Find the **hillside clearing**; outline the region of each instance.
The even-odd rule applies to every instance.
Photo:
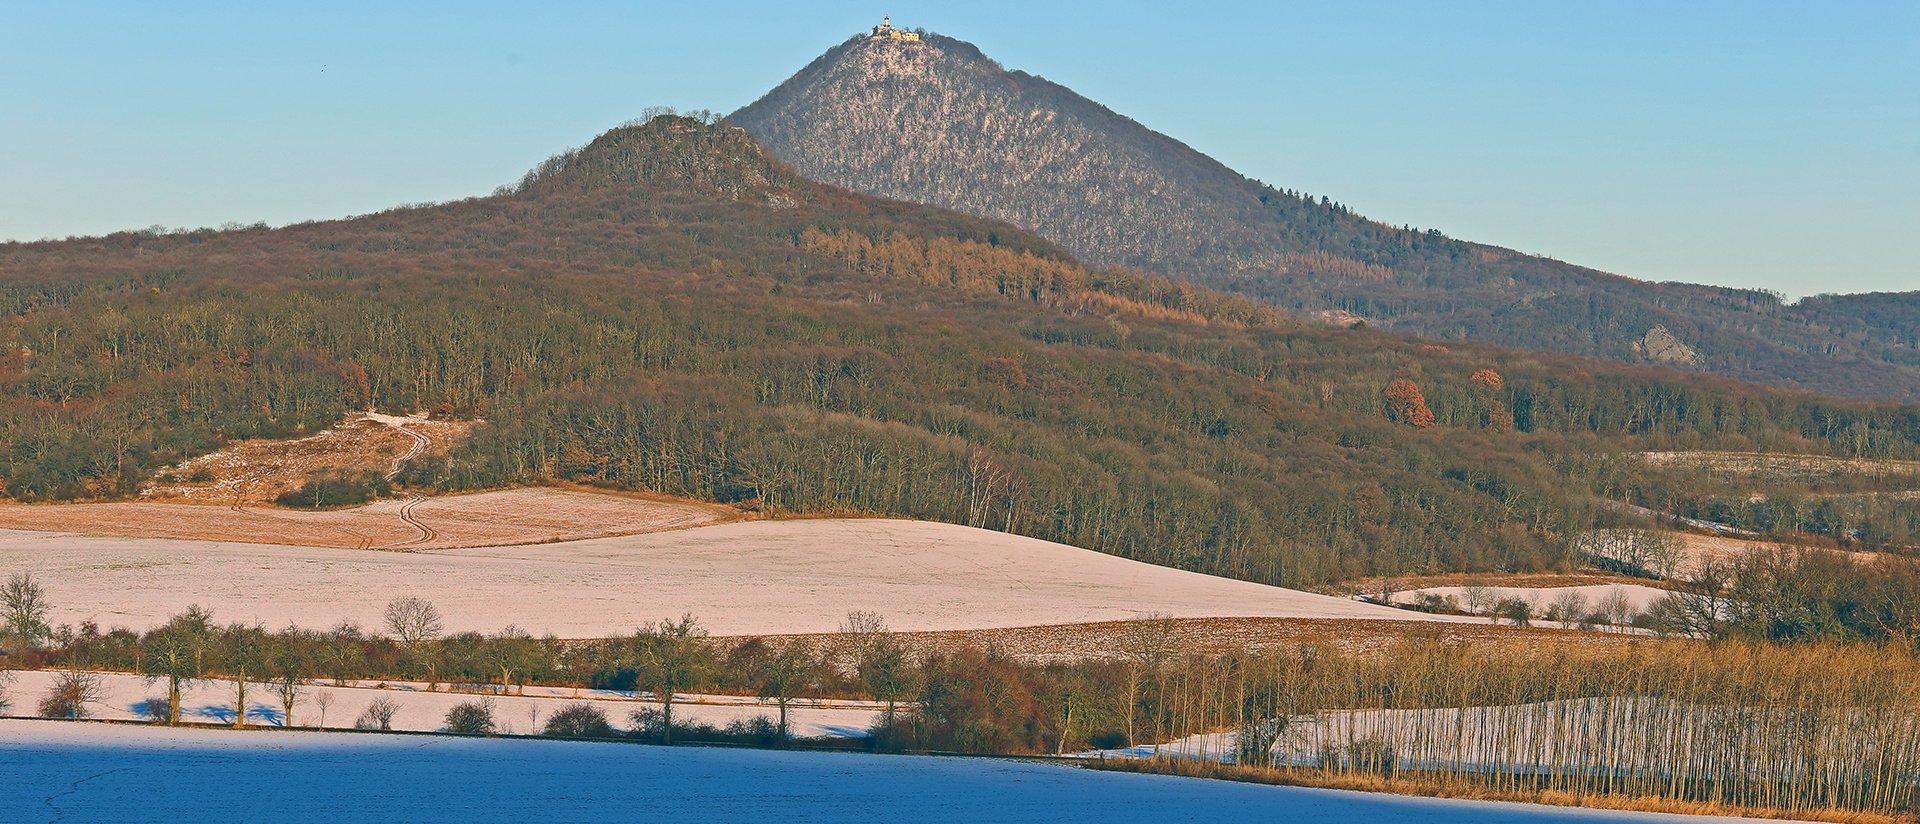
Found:
[[[433,420],[424,415],[400,417],[369,412],[349,414],[340,424],[303,438],[288,440],[252,440],[235,443],[213,453],[197,456],[160,472],[141,492],[142,499],[159,501],[172,500],[233,505],[266,503],[300,486],[317,473],[375,473],[391,477],[401,469],[404,462],[427,455],[441,455],[466,437],[475,423]]]

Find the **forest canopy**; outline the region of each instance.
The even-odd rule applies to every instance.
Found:
[[[1046,242],[1007,225],[839,190],[799,179],[725,122],[665,116],[617,130],[494,196],[293,227],[136,233],[0,246],[0,479],[7,497],[24,501],[129,496],[158,469],[238,439],[294,436],[335,424],[348,409],[423,410],[487,421],[447,463],[406,479],[448,491],[564,480],[798,512],[873,513],[985,526],[1204,572],[1288,585],[1418,571],[1555,568],[1569,563],[1574,532],[1628,517],[1591,503],[1597,493],[1628,499],[1672,489],[1629,453],[1647,448],[1800,451],[1846,456],[1920,458],[1920,406],[1849,401],[1619,363],[1301,325],[1244,299],[1123,269],[1089,269]]]

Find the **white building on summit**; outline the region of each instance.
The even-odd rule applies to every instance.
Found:
[[[871,29],[871,37],[876,38],[884,38],[901,41],[916,42],[920,40],[920,35],[914,32],[896,29],[890,25],[890,16],[883,16],[883,23]]]

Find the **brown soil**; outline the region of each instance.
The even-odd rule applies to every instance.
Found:
[[[1173,775],[1275,785],[1309,787],[1418,796],[1516,802],[1557,806],[1671,814],[1830,822],[1837,824],[1891,824],[1914,821],[1912,817],[1831,808],[1787,809],[1728,805],[1641,796],[1570,793],[1556,790],[1523,790],[1503,791],[1452,777],[1405,770],[1395,777],[1333,772],[1311,767],[1259,767],[1165,758],[1143,759],[1088,759],[1083,766],[1102,770]]]
[[[0,504],[0,528],[66,532],[127,537],[227,541],[335,547],[414,550],[535,543],[657,531],[738,519],[739,513],[725,507],[565,489],[527,488],[404,501],[390,500],[350,509],[310,512],[264,507],[233,507],[175,502],[127,502],[84,504]],[[403,508],[409,507],[418,526],[401,516]]]
[[[1549,573],[1459,573],[1398,577],[1391,580],[1395,591],[1403,593],[1438,587],[1460,587],[1476,585],[1510,588],[1537,588],[1621,584],[1664,587],[1662,582],[1598,571],[1573,571]],[[1344,582],[1314,590],[1327,594],[1346,596],[1358,594],[1376,594],[1381,591],[1383,578],[1373,577]]]
[[[1579,637],[1597,643],[1626,643],[1650,641],[1644,636],[1500,625],[1417,621],[1245,617],[1174,619],[1181,653],[1265,652],[1321,643],[1349,650],[1377,649],[1408,639],[1431,639],[1450,643],[1497,642],[1506,645],[1544,642]],[[1114,621],[1012,628],[898,633],[893,635],[914,654],[970,648],[999,651],[1021,661],[1043,663],[1114,658],[1126,647],[1130,622]],[[822,653],[843,639],[835,633],[762,637],[776,645],[798,643]],[[735,638],[715,638],[716,642],[731,643]]]

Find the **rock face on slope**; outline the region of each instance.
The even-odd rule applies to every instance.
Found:
[[[1247,179],[1195,150],[1043,78],[1004,69],[970,43],[932,34],[915,41],[862,34],[838,45],[760,99],[730,116],[809,179],[875,194],[936,205],[1025,226],[1094,265],[1124,265],[1254,296],[1301,315],[1354,318],[1402,332],[1680,367],[1848,396],[1920,399],[1920,350],[1888,329],[1848,335],[1864,322],[1851,308],[1785,305],[1772,293],[1718,287],[1648,283],[1509,250],[1367,220],[1339,205]]]
[[[1195,150],[1044,79],[1003,69],[970,44],[932,34],[919,42],[861,36],[839,45],[760,100],[730,117],[810,178],[862,191],[941,205],[1034,228],[1090,263],[1196,275],[1206,268],[1272,265],[1284,252],[1254,235],[1263,189]]]

